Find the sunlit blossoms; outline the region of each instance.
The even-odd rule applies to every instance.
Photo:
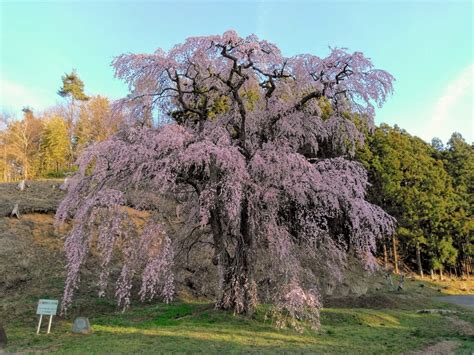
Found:
[[[116,75],[128,83],[131,95],[118,103],[137,124],[124,129],[112,138],[89,148],[79,160],[80,168],[58,212],[58,219],[72,219],[73,228],[67,239],[68,276],[63,306],[69,306],[91,243],[98,238],[98,249],[102,257],[101,288],[105,287],[112,250],[118,246],[123,256],[123,269],[115,283],[118,302],[126,306],[130,301],[134,276],[140,274],[143,282],[138,294],[144,299],[159,296],[168,301],[173,297],[173,258],[179,248],[200,248],[200,241],[212,245],[219,284],[217,307],[250,314],[258,302],[262,286],[270,290],[270,301],[295,317],[305,309],[317,310],[321,304],[317,287],[317,274],[309,274],[305,260],[338,278],[349,254],[356,257],[370,267],[374,266],[373,254],[376,240],[392,233],[394,220],[380,209],[364,200],[368,177],[361,165],[351,160],[355,147],[364,139],[358,128],[372,126],[374,104],[381,106],[392,90],[393,77],[385,71],[374,69],[370,60],[358,52],[351,54],[342,49],[333,49],[328,57],[323,59],[307,54],[288,58],[283,56],[275,45],[251,36],[242,39],[232,30],[220,36],[194,37],[166,52],[160,49],[149,55],[124,54],[114,61]],[[179,202],[189,236],[176,240],[154,213],[138,237],[128,232],[135,228],[125,212],[126,206],[151,210],[163,196],[172,196]],[[140,202],[131,202],[133,194],[140,195]],[[154,128],[150,120],[151,113],[156,116]]]

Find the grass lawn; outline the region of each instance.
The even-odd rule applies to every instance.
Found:
[[[212,304],[199,302],[177,302],[169,305],[161,304],[135,306],[125,313],[105,312],[101,315],[88,315],[94,329],[91,335],[76,335],[71,333],[71,320],[54,319],[51,335],[45,335],[45,321],[42,334],[35,335],[35,323],[12,322],[7,326],[8,342],[7,352],[108,353],[200,352],[205,353],[226,353],[247,352],[270,353],[280,352],[303,353],[400,353],[415,349],[422,349],[427,346],[445,340],[456,341],[457,352],[469,354],[474,350],[474,336],[469,332],[474,326],[474,312],[469,310],[432,301],[426,308],[444,308],[458,311],[456,315],[420,314],[414,309],[403,307],[395,309],[337,308],[324,309],[321,314],[322,328],[318,331],[305,330],[302,334],[290,329],[277,330],[270,320],[265,320],[264,307],[260,308],[252,319],[214,310]],[[98,308],[107,308],[112,306],[96,300]]]

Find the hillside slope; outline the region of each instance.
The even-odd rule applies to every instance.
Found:
[[[27,186],[24,191],[19,191],[17,188],[18,183],[0,183],[0,217],[9,216],[15,206],[18,202],[20,214],[35,213],[54,213],[61,200],[64,197],[65,193],[58,188],[64,180],[60,179],[52,179],[50,180],[28,181],[26,184]]]

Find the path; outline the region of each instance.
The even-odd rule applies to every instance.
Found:
[[[458,305],[463,306],[470,307],[474,308],[474,295],[453,295],[451,296],[447,296],[437,297],[438,300]]]

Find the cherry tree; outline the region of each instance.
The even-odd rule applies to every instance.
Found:
[[[305,264],[317,265],[335,278],[339,278],[348,256],[355,256],[369,268],[375,267],[373,254],[377,239],[393,233],[394,220],[381,209],[365,200],[367,174],[360,164],[352,160],[355,148],[364,138],[355,123],[355,118],[369,128],[373,123],[374,105],[381,106],[392,91],[393,76],[382,70],[374,69],[371,61],[359,52],[351,53],[335,47],[325,59],[309,54],[284,57],[277,46],[252,35],[242,39],[232,30],[221,35],[190,38],[166,52],[159,48],[152,54],[123,54],[112,62],[117,76],[129,85],[130,95],[116,104],[128,109],[131,119],[136,122],[149,121],[150,111],[157,115],[158,125],[140,124],[128,127],[106,141],[90,146],[79,159],[79,171],[69,185],[68,193],[57,213],[57,221],[72,220],[72,229],[65,242],[68,270],[63,302],[64,310],[71,304],[73,292],[79,285],[79,276],[92,244],[96,243],[102,259],[100,281],[101,292],[105,290],[109,276],[109,266],[114,248],[121,250],[123,265],[119,278],[115,282],[119,305],[129,306],[133,279],[141,275],[142,281],[139,293],[142,299],[160,297],[167,301],[174,296],[174,263],[178,250],[198,248],[204,240],[213,250],[212,263],[217,266],[218,292],[217,307],[240,313],[252,313],[258,301],[259,289],[263,283],[256,279],[258,264],[265,269],[265,278],[273,303],[296,318],[310,310],[317,311],[321,303],[315,278],[308,278]],[[126,206],[155,211],[165,195],[177,199],[185,219],[185,237],[178,240],[171,235],[156,212],[152,214],[140,233],[126,212]]]

